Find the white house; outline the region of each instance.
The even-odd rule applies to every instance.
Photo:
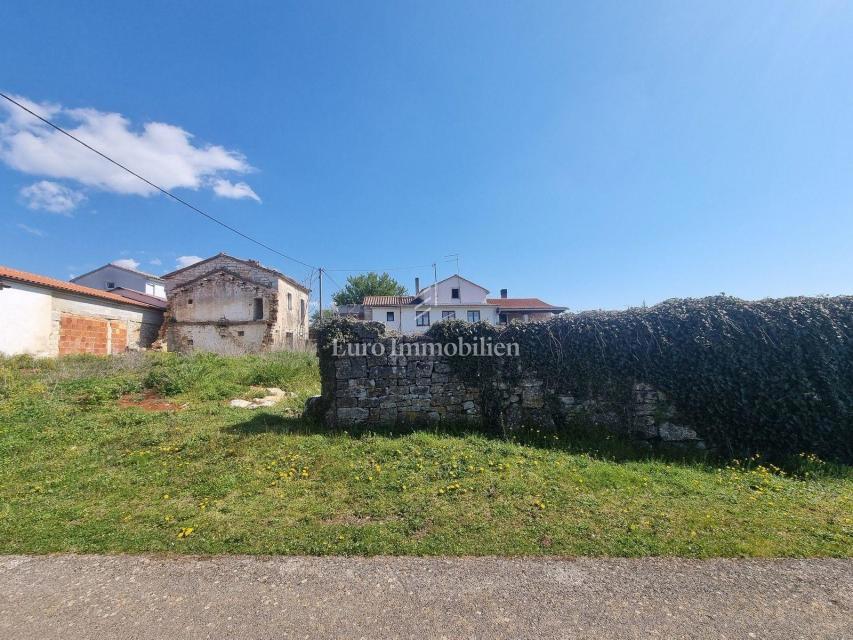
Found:
[[[567,308],[553,306],[534,298],[511,299],[507,297],[506,289],[501,290],[501,299],[488,299],[489,290],[457,274],[421,289],[416,278],[416,296],[366,296],[363,302],[365,320],[384,323],[387,329],[406,334],[424,333],[432,325],[443,320],[454,319],[476,322],[483,321],[495,324],[504,324],[511,320],[527,321],[544,318],[563,312]]]
[[[163,317],[163,301],[141,294],[143,300],[132,300],[115,293],[103,291],[7,267],[0,266],[0,354],[8,355],[27,354],[35,356],[51,356],[87,353],[105,355],[146,348],[156,339]]]
[[[136,291],[162,299],[166,299],[165,284],[164,279],[154,275],[114,264],[107,264],[70,280],[71,282],[92,288],[110,291],[117,289],[122,289]]]

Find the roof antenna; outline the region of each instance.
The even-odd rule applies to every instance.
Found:
[[[447,255],[443,257],[448,258],[455,258],[456,269],[455,271],[456,275],[459,275],[459,267],[460,255],[457,253]]]

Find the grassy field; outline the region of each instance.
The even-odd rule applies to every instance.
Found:
[[[0,553],[91,552],[130,552],[296,554],[488,554],[743,556],[853,556],[853,473],[805,456],[785,472],[755,460],[719,464],[633,457],[626,449],[586,450],[568,435],[547,437],[530,430],[515,443],[459,433],[330,433],[298,416],[305,398],[320,390],[316,362],[311,356],[292,354],[223,358],[205,355],[181,358],[162,353],[108,358],[75,357],[56,360],[0,359]],[[251,411],[227,407],[229,398],[253,396],[251,385],[281,387],[294,395],[273,409]]]

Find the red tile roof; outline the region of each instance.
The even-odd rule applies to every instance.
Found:
[[[81,295],[103,299],[128,305],[150,308],[156,308],[154,305],[128,299],[120,295],[87,287],[69,282],[23,271],[0,265],[0,281],[6,279]]]
[[[487,304],[496,305],[502,309],[511,310],[550,311],[558,312],[559,311],[565,311],[567,307],[559,307],[551,305],[537,298],[487,298]]]
[[[415,301],[416,297],[414,296],[366,296],[363,301],[362,305],[375,306],[389,306],[408,305]]]

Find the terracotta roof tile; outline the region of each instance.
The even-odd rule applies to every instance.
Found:
[[[375,306],[389,306],[408,305],[415,301],[416,297],[414,296],[366,296],[363,301],[362,305]]]
[[[567,307],[559,307],[551,305],[537,298],[488,298],[487,303],[501,307],[502,309],[513,310],[530,310],[553,311],[564,311]]]
[[[157,308],[153,305],[143,302],[131,300],[120,295],[87,287],[73,283],[23,271],[0,265],[0,279],[6,279],[49,288],[76,294],[108,300],[114,302],[147,308]]]

